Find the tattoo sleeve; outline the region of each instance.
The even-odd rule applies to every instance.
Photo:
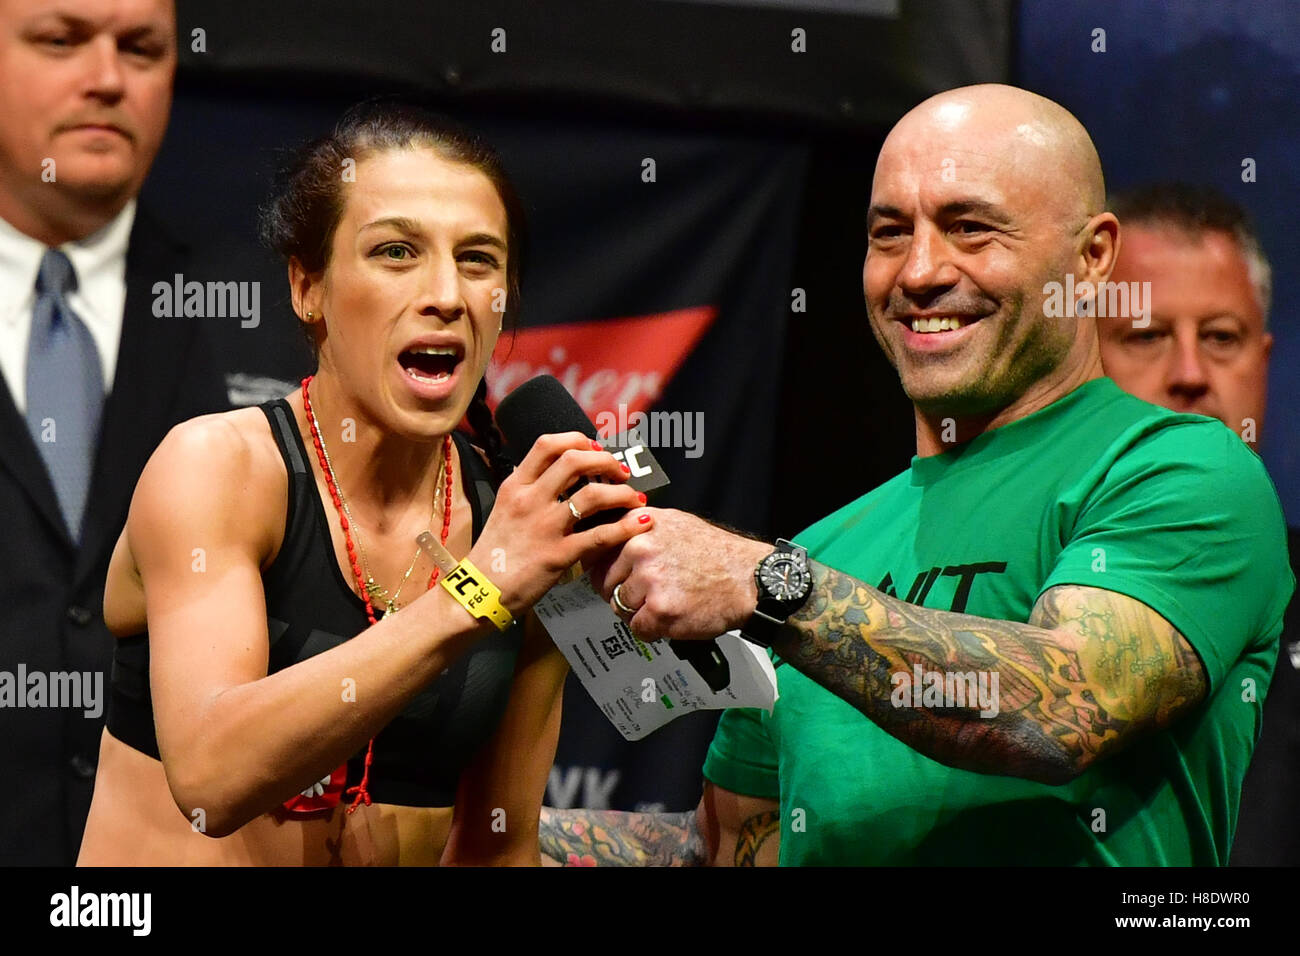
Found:
[[[1050,783],[1063,783],[1146,732],[1165,727],[1205,697],[1207,684],[1201,661],[1182,635],[1150,608],[1124,595],[1085,586],[1058,586],[1042,594],[1026,624],[1003,621],[912,605],[812,561],[813,592],[805,606],[790,619],[775,647],[783,660],[856,707],[889,733],[938,762],[979,772],[1019,776]]]
[[[571,866],[702,866],[708,862],[708,851],[696,825],[696,811],[681,813],[640,813],[578,809],[560,810],[543,806],[539,825],[541,852],[555,861]]]

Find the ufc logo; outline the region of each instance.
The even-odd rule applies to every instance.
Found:
[[[638,460],[638,456],[646,451],[644,445],[636,445],[625,449],[613,452],[613,457],[627,465],[632,477],[644,477],[653,473],[653,469],[643,464]]]

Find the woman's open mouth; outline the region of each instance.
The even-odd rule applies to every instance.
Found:
[[[450,340],[444,336],[441,340],[413,342],[397,354],[397,362],[406,385],[419,401],[443,402],[455,391],[460,381],[460,373],[465,357],[465,346],[460,342]]]
[[[401,351],[398,360],[406,374],[415,381],[428,384],[435,384],[447,381],[453,376],[461,360],[461,351],[453,347],[418,346]]]

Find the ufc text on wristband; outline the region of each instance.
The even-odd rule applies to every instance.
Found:
[[[500,601],[501,593],[468,559],[463,559],[441,579],[441,586],[474,617],[490,620],[501,632],[506,630],[514,624],[513,617]]]

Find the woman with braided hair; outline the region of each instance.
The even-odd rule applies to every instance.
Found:
[[[572,567],[651,527],[621,464],[580,434],[545,435],[509,475],[481,380],[490,355],[518,300],[520,203],[494,153],[475,136],[417,107],[373,102],[349,110],[330,135],[301,152],[263,216],[263,234],[287,261],[292,301],[316,348],[318,369],[287,399],[183,423],[159,446],[142,475],[109,571],[103,613],[118,640],[97,784],[79,861],[84,864],[305,864],[538,863],[537,819],[558,732],[565,664],[528,609]],[[580,533],[572,529],[581,514],[631,508],[621,520]],[[454,431],[467,414],[482,450]],[[563,500],[563,493],[581,478],[602,478]]]

